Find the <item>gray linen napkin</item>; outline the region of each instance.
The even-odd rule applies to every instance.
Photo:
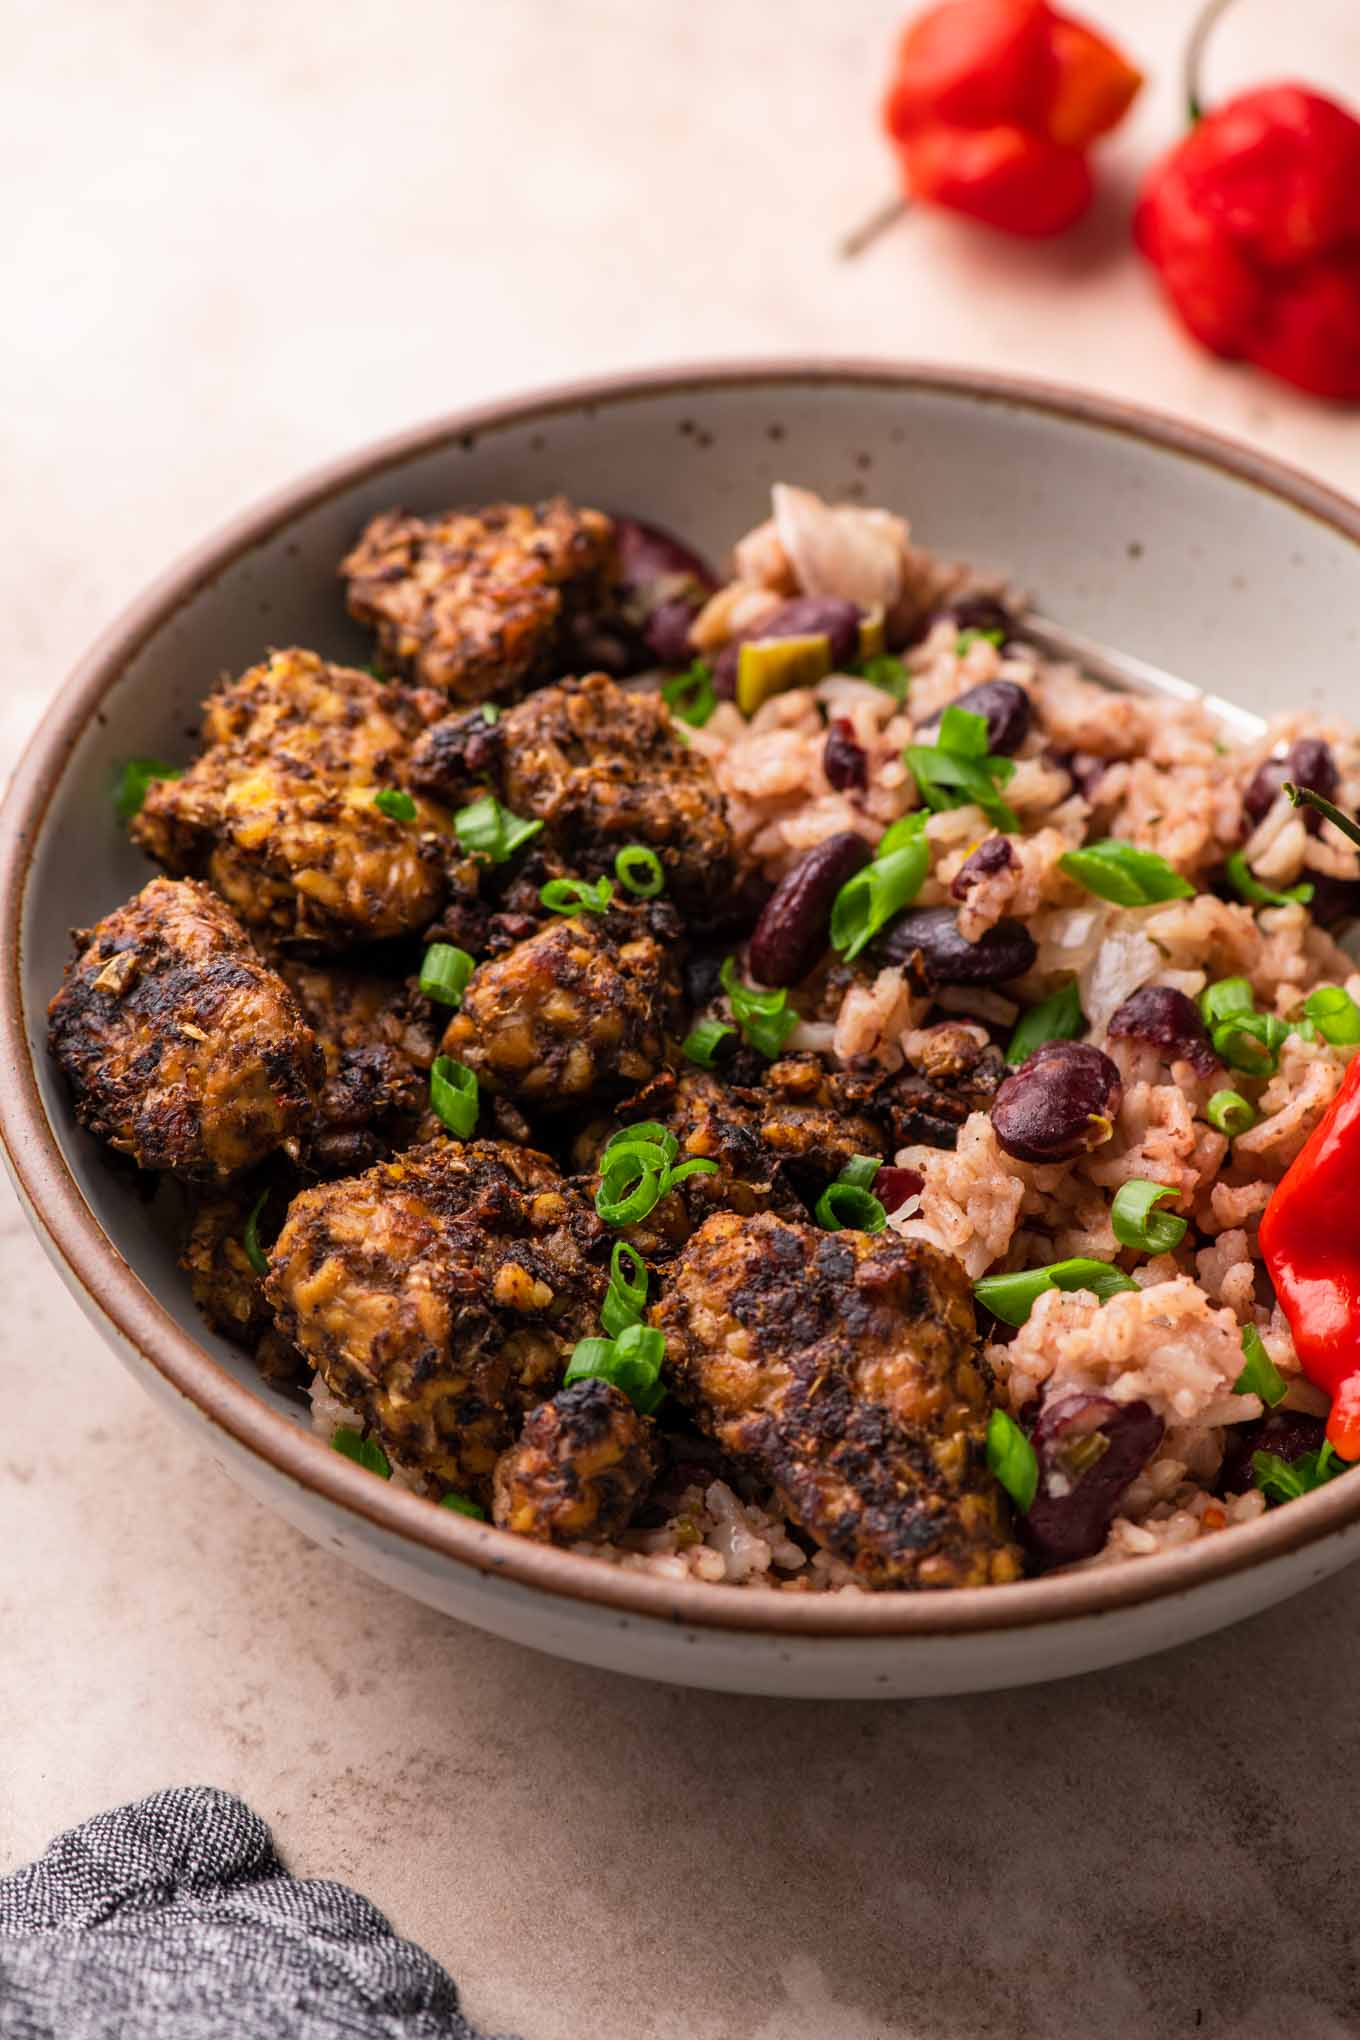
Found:
[[[371,1903],[339,1883],[290,1877],[279,1861],[268,1828],[240,1799],[210,1788],[180,1788],[98,1815],[54,1840],[43,1858],[0,1881],[0,2035],[3,2040],[313,2040],[484,2040],[460,2015],[455,1983],[429,1955],[398,1937]]]

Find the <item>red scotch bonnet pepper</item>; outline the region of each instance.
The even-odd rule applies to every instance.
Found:
[[[1360,399],[1360,122],[1334,101],[1297,85],[1283,84],[1244,93],[1204,116],[1147,179],[1135,214],[1135,238],[1185,325],[1202,344],[1220,356],[1239,358],[1314,395],[1338,400]]]
[[[1094,186],[1085,150],[1119,122],[1140,87],[1141,75],[1118,50],[1089,27],[1040,0],[946,0],[911,21],[903,34],[882,118],[898,155],[907,196],[950,208],[1011,234],[1032,238],[1056,234],[1072,224],[1089,206]]]

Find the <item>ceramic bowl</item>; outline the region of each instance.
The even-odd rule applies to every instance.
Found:
[[[15,776],[0,822],[0,1026],[5,1066],[0,1121],[12,1176],[42,1242],[102,1337],[137,1378],[247,1488],[340,1558],[461,1619],[537,1648],[621,1671],[719,1689],[822,1697],[936,1694],[1032,1682],[1112,1664],[1201,1635],[1293,1593],[1360,1555],[1360,1477],[1348,1477],[1253,1524],[1162,1557],[999,1588],[933,1595],[801,1596],[670,1583],[540,1547],[393,1489],[329,1449],[196,1314],[169,1235],[79,1129],[43,1048],[45,1007],[69,953],[69,934],[132,894],[150,874],[110,812],[109,781],[127,755],[182,755],[211,681],[291,642],[362,662],[367,642],[343,614],[335,566],[364,519],[392,503],[416,510],[554,492],[664,522],[716,556],[765,512],[770,484],[779,477],[906,511],[921,542],[1015,576],[1058,620],[1262,711],[1304,705],[1353,710],[1360,616],[1360,509],[1263,458],[1124,406],[1008,380],[869,364],[822,363],[679,370],[578,386],[465,413],[357,453],[285,490],[183,559],[115,624],[58,693]]]

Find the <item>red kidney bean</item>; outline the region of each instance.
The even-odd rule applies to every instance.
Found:
[[[832,904],[842,885],[872,860],[870,847],[860,835],[841,831],[809,849],[777,886],[761,913],[747,951],[751,975],[758,983],[787,987],[804,978],[825,951]]]
[[[1034,1503],[1020,1520],[1021,1535],[1045,1564],[1069,1564],[1094,1555],[1103,1545],[1126,1490],[1155,1453],[1164,1433],[1164,1421],[1143,1401],[1120,1404],[1103,1395],[1075,1394],[1049,1404],[1041,1413],[1032,1438],[1038,1462],[1039,1482]]]
[[[1017,867],[1018,860],[1011,842],[1004,835],[994,835],[984,840],[967,859],[953,880],[950,889],[952,897],[961,901],[980,881]]]
[[[947,617],[960,632],[967,629],[986,631],[1001,630],[1009,640],[1017,631],[1016,620],[1004,603],[990,594],[963,595],[932,614],[931,624]]]
[[[1360,918],[1360,881],[1340,879],[1329,874],[1310,871],[1307,876],[1314,888],[1309,910],[1318,925],[1329,929]]]
[[[1116,1009],[1107,1030],[1111,1039],[1126,1038],[1145,1043],[1162,1051],[1167,1058],[1187,1060],[1201,1075],[1211,1075],[1219,1066],[1205,1022],[1193,1000],[1176,988],[1145,985]]]
[[[719,582],[705,559],[662,528],[626,516],[614,519],[619,570],[619,593],[624,613],[629,617],[651,655],[663,666],[684,666],[690,661],[689,632],[691,622]]]
[[[883,1164],[875,1175],[872,1190],[886,1213],[890,1214],[924,1190],[924,1177],[914,1169]]]
[[[856,656],[861,612],[857,604],[837,598],[800,596],[786,601],[767,618],[741,632],[724,647],[713,667],[716,692],[728,699],[734,695],[741,643],[808,635],[824,635],[828,639],[833,670],[844,668]]]
[[[825,740],[823,752],[823,769],[828,781],[836,790],[863,789],[867,786],[867,753],[854,736],[853,725],[848,718],[837,718],[832,721]]]
[[[1329,744],[1318,738],[1302,738],[1292,745],[1283,758],[1266,759],[1259,767],[1244,792],[1243,803],[1248,820],[1255,826],[1268,813],[1286,780],[1309,789],[1334,802],[1339,786],[1339,773]],[[1305,810],[1305,822],[1310,833],[1319,833],[1323,818],[1314,810]]]
[[[1037,1164],[1054,1162],[1096,1149],[1111,1137],[1123,1093],[1118,1068],[1105,1053],[1087,1042],[1053,1041],[1043,1044],[1001,1084],[991,1106],[991,1119],[999,1145],[1014,1158]]]
[[[967,712],[983,716],[986,720],[988,748],[993,755],[1010,755],[1019,749],[1029,731],[1031,720],[1031,703],[1027,691],[1016,683],[1002,679],[979,683],[962,694],[953,705]],[[941,719],[937,714],[915,729],[913,741],[922,745],[935,745],[938,741]]]
[[[956,913],[949,907],[909,908],[892,921],[875,946],[887,960],[907,966],[925,988],[947,985],[993,986],[1024,975],[1036,961],[1037,947],[1026,926],[1011,917],[999,920],[976,942],[969,943],[960,933]]]
[[[1221,1493],[1232,1494],[1249,1491],[1255,1484],[1252,1460],[1256,1452],[1268,1452],[1290,1463],[1321,1447],[1325,1440],[1324,1419],[1301,1412],[1280,1410],[1249,1423],[1231,1426],[1226,1433],[1225,1450],[1217,1486]]]

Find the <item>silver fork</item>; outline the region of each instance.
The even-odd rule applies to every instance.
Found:
[[[1258,739],[1266,729],[1265,719],[1220,696],[1206,691],[1135,656],[1101,644],[1031,611],[1024,615],[1015,632],[1019,640],[1031,642],[1048,656],[1071,662],[1081,668],[1085,676],[1113,690],[1182,703],[1202,703],[1233,737],[1243,742]]]

